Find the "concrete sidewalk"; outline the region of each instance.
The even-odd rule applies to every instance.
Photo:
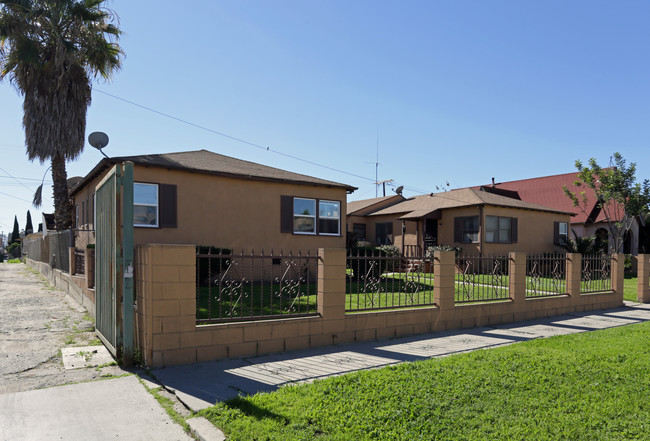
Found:
[[[124,439],[133,440],[191,440],[181,426],[172,421],[166,412],[140,382],[134,374],[125,377],[81,383],[16,393],[0,394],[0,440],[49,440],[58,439],[75,441]]]
[[[534,339],[596,330],[643,322],[650,320],[650,305],[626,302],[626,306],[618,309],[581,313],[497,326],[435,333],[405,338],[351,344],[263,356],[160,368],[152,371],[153,375],[178,397],[187,406],[195,412],[217,403],[237,396],[272,391],[285,384],[310,381],[364,369],[370,369],[399,363],[449,355],[481,349],[486,349]]]

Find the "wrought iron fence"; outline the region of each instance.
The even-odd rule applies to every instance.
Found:
[[[84,250],[81,250],[77,248],[75,248],[74,253],[74,264],[75,274],[79,274],[81,275],[85,274],[85,255]]]
[[[459,256],[456,260],[455,293],[455,303],[463,303],[493,301],[500,301],[509,299],[509,260],[507,256]]]
[[[347,274],[346,291],[346,311],[353,312],[434,305],[433,286],[433,274],[429,268],[430,264],[423,256],[405,258],[401,255],[387,255],[379,250],[367,250],[361,249],[352,251],[348,254],[346,269]]]
[[[590,293],[612,291],[611,276],[611,264],[612,256],[607,254],[582,254],[580,293]]]
[[[566,254],[545,254],[543,255],[528,255],[526,261],[526,298],[545,297],[563,295],[567,293],[566,274]]]
[[[317,315],[317,255],[311,252],[294,254],[256,253],[252,251],[249,253],[231,254],[226,250],[220,250],[215,254],[197,252],[197,282],[196,293],[197,305],[196,318],[198,324],[234,321],[243,321]]]

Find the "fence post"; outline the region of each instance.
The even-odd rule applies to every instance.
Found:
[[[318,313],[326,320],[345,319],[345,313],[346,271],[346,249],[328,249],[320,248],[318,251],[318,270],[317,303]]]
[[[75,251],[75,247],[69,247],[68,258],[68,262],[69,274],[71,275],[75,275],[76,273]]]
[[[453,309],[455,305],[455,252],[451,251],[435,251],[433,260],[434,270],[434,301],[441,310],[446,310]]]
[[[650,289],[649,285],[650,279],[650,255],[644,254],[640,254],[636,257],[637,261],[637,301],[641,303],[650,303]]]
[[[509,252],[509,297],[517,304],[526,302],[526,254],[519,252]]]
[[[611,281],[612,287],[611,285],[612,290],[618,294],[623,295],[624,287],[624,268],[625,258],[624,254],[612,254],[611,271],[611,275],[612,279]]]
[[[580,287],[582,272],[582,258],[581,254],[575,253],[566,253],[566,290],[570,297],[578,298],[580,294]]]

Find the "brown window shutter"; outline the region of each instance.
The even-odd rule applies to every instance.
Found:
[[[560,245],[559,225],[560,223],[557,221],[555,221],[554,224],[554,244],[556,245]]]
[[[177,228],[177,186],[169,184],[159,184],[159,193],[160,201],[159,214],[160,218],[159,223],[160,228]]]
[[[517,243],[518,241],[518,219],[516,218],[511,218],[511,243]]]
[[[281,233],[293,233],[293,196],[287,196],[281,195]]]
[[[463,219],[462,217],[455,217],[454,220],[454,242],[458,243],[462,243],[462,239]]]

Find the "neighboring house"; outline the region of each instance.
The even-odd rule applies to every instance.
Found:
[[[606,246],[608,235],[608,227],[606,218],[602,210],[597,207],[597,199],[593,190],[585,187],[578,187],[573,183],[578,179],[577,172],[507,182],[495,183],[493,178],[492,184],[474,188],[482,188],[486,191],[504,195],[524,201],[553,208],[557,210],[574,212],[570,222],[570,229],[581,237],[594,236],[598,245]],[[639,234],[641,222],[638,218],[634,218],[630,229],[624,240],[624,249],[620,251],[629,254],[638,254],[639,246]],[[576,194],[584,191],[590,205],[584,214],[578,207],[574,207],[572,201],[564,194],[563,185]],[[623,215],[622,207],[618,210],[612,210],[613,213]],[[621,219],[611,219],[616,222]],[[571,233],[571,239],[575,239]]]
[[[205,150],[178,153],[143,155],[104,159],[70,191],[75,207],[76,228],[94,230],[95,187],[115,164],[130,161],[134,163],[134,245],[151,243],[208,245],[237,251],[246,250],[286,252],[322,248],[345,248],[345,234],[342,216],[346,209],[346,194],[357,189],[352,186],[286,171],[221,155]]]
[[[530,253],[563,252],[562,244],[567,238],[568,225],[572,212],[551,208],[476,189],[467,188],[440,193],[417,196],[397,201],[392,196],[392,203],[376,199],[348,203],[361,208],[355,211],[348,210],[348,228],[363,224],[369,241],[375,245],[394,244],[407,256],[420,256],[431,246],[444,245],[460,247],[466,253],[474,254],[499,255],[514,251]],[[383,202],[388,206],[379,206]]]
[[[373,212],[396,204],[406,199],[400,194],[386,196],[370,199],[347,202],[347,231],[354,233],[357,240],[361,241],[376,242],[375,233],[372,229],[372,225],[368,226],[365,216]]]

